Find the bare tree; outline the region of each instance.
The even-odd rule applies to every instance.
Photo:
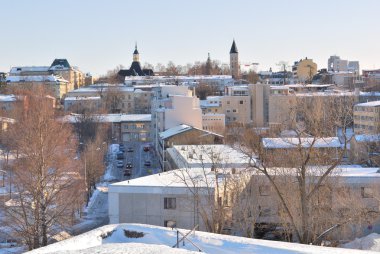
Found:
[[[323,188],[329,181],[346,154],[348,141],[347,129],[352,126],[352,109],[351,98],[345,98],[339,103],[335,101],[326,101],[312,104],[308,101],[299,101],[292,109],[286,124],[281,125],[288,128],[294,134],[291,139],[285,138],[279,142],[286,145],[287,149],[279,150],[275,153],[270,152],[263,144],[261,135],[250,129],[246,129],[244,133],[238,135],[237,147],[250,158],[250,167],[265,176],[278,199],[281,208],[286,217],[284,225],[289,227],[297,240],[302,243],[310,243],[314,241],[322,228],[312,227],[319,209],[314,209],[315,199],[322,196]],[[342,135],[340,141],[342,145],[332,153],[328,150],[320,149],[319,145],[326,142],[325,138],[334,135],[340,128]],[[274,168],[273,161],[281,164]],[[341,221],[349,219],[341,217]],[[288,167],[282,167],[281,162]],[[323,216],[328,215],[324,212]]]
[[[180,159],[181,155],[176,160],[179,165],[180,170],[175,171],[178,180],[186,185],[190,193],[189,200],[194,209],[195,216],[199,216],[204,224],[207,231],[217,233],[234,233],[249,237],[253,236],[255,224],[258,214],[258,203],[251,197],[253,196],[251,180],[251,171],[246,171],[245,168],[234,168],[231,163],[231,159],[219,148],[207,145],[189,146],[189,153],[192,163],[188,164]],[[195,220],[194,224],[199,224],[199,219]]]
[[[118,84],[123,83],[124,81],[122,77],[118,75],[118,72],[123,69],[124,69],[124,66],[120,64],[119,65],[114,68],[114,69],[107,71],[107,73],[99,78],[96,82],[97,83],[101,83]]]
[[[12,166],[14,177],[13,183],[17,193],[6,209],[6,220],[17,236],[22,238],[31,250],[48,244],[48,236],[63,228],[72,221],[73,212],[78,208],[73,205],[81,203],[81,179],[76,158],[76,140],[69,125],[57,121],[54,110],[47,100],[41,100],[45,93],[44,89],[40,88],[33,91],[33,95],[29,95],[29,102],[27,110],[20,114],[11,132],[15,146],[20,154]]]
[[[117,86],[108,86],[102,93],[102,99],[104,102],[104,111],[108,112],[109,113],[120,113],[123,111],[123,107],[122,107],[124,99],[119,87]]]

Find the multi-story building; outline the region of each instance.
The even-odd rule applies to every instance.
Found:
[[[87,97],[79,96],[75,96],[77,97],[65,97],[64,102],[64,109],[65,111],[69,111],[74,113],[93,112],[99,112],[99,111],[102,107],[101,97],[99,96]]]
[[[84,99],[85,98],[93,98],[100,97],[101,101],[101,107],[104,109],[112,112],[132,114],[144,114],[151,113],[152,86],[147,89],[143,90],[138,88],[131,87],[127,87],[123,85],[99,84],[89,86],[70,91],[67,96],[71,98],[82,98],[81,105],[84,107],[88,108],[92,106],[93,101]],[[86,106],[85,103],[90,104]]]
[[[345,72],[349,71],[355,73],[358,75],[360,70],[359,65],[359,61],[350,61],[341,59],[339,56],[333,55],[335,56],[330,56],[330,58],[328,60],[328,71],[337,72]]]
[[[225,116],[224,114],[210,113],[205,113],[207,114],[202,114],[202,120],[203,130],[209,131],[223,135],[223,134],[225,130]]]
[[[234,86],[226,88],[226,95],[222,96],[220,101],[221,105],[222,113],[225,114],[226,125],[233,124],[242,124],[244,125],[251,124],[251,99],[249,93],[248,86]]]
[[[295,127],[290,125],[296,123],[290,119],[296,119],[297,115],[296,107],[306,102],[309,105],[315,105],[315,110],[322,110],[323,114],[318,113],[318,115],[328,118],[327,116],[331,111],[329,108],[331,104],[344,106],[348,108],[353,106],[355,102],[355,94],[352,92],[343,91],[325,90],[327,87],[315,85],[308,85],[304,86],[300,85],[294,85],[283,89],[279,89],[276,87],[271,87],[268,104],[269,120],[269,125],[272,126]],[[314,108],[309,108],[310,112],[313,112]],[[298,92],[293,90],[300,88]],[[307,91],[310,87],[311,91]],[[317,91],[313,89],[318,89]]]
[[[109,215],[110,223],[141,223],[162,226],[176,225],[177,227],[191,229],[199,224],[200,230],[207,230],[205,223],[207,217],[203,216],[199,208],[208,209],[224,209],[226,215],[225,219],[228,221],[235,216],[233,208],[234,204],[229,191],[228,179],[237,179],[241,177],[249,177],[246,181],[241,181],[240,191],[248,191],[250,195],[255,197],[255,202],[251,208],[257,223],[268,224],[275,227],[284,223],[281,213],[282,206],[277,203],[277,194],[265,175],[246,170],[249,160],[247,156],[235,150],[225,146],[209,146],[205,145],[195,146],[178,145],[168,149],[169,160],[175,170],[109,185]],[[336,188],[329,189],[322,205],[329,211],[339,213],[346,209],[350,201],[354,199],[359,210],[377,214],[379,210],[379,202],[375,186],[380,183],[380,176],[377,168],[365,168],[355,165],[344,165],[337,168],[330,180],[336,184]],[[334,239],[349,238],[367,233],[372,230],[379,230],[380,222],[377,218],[371,221],[371,229],[348,220],[348,224],[338,228],[330,235]],[[282,177],[283,172],[288,172],[286,168],[268,168],[269,175],[276,174],[276,181]],[[340,190],[350,193],[350,200],[343,200],[341,196]],[[313,174],[306,177],[317,177],[320,173],[316,170]],[[219,188],[227,187],[225,192],[217,188],[214,182],[218,182]],[[290,181],[292,176],[286,173],[285,177]],[[237,174],[241,170],[249,174]],[[224,224],[228,227],[229,223]]]
[[[293,77],[294,79],[300,81],[298,82],[303,83],[307,82],[311,83],[313,77],[317,72],[317,64],[312,61],[314,60],[306,58],[304,59],[299,60],[301,61],[296,61],[292,67]]]
[[[153,92],[153,98],[151,107],[152,121],[152,136],[155,146],[157,152],[159,148],[158,145],[159,133],[176,126],[183,124],[185,124],[202,130],[202,112],[200,106],[199,99],[192,94],[194,93],[185,86],[166,85],[168,86],[157,86]]]
[[[107,128],[110,127],[113,142],[142,142],[151,141],[150,137],[151,129],[150,131],[151,123],[151,114],[95,114],[91,116],[91,120],[98,123],[106,125]],[[81,123],[85,116],[81,114],[71,114],[65,116],[62,120],[69,123],[76,124]]]
[[[380,134],[355,134],[350,141],[350,162],[357,164],[365,164],[371,166],[380,166]]]
[[[270,85],[264,84],[249,84],[248,87],[251,100],[251,118],[253,127],[260,127],[258,128],[266,127],[268,126],[269,118],[269,101]]]
[[[69,91],[73,89],[79,88],[85,84],[84,79],[84,74],[76,67],[71,66],[67,60],[68,59],[55,59],[51,65],[52,66],[40,66],[12,67],[10,71],[9,76],[39,76],[56,75],[61,77],[69,82],[68,89]]]
[[[45,88],[50,90],[53,96],[57,99],[62,99],[66,95],[70,88],[70,83],[66,80],[61,77],[52,75],[38,76],[16,76],[12,75],[8,76],[6,81],[8,85],[16,86],[19,88],[30,88],[33,86],[45,86]]]
[[[357,134],[376,134],[380,133],[380,101],[371,101],[373,102],[360,103],[355,105],[353,114],[354,118],[354,132]]]

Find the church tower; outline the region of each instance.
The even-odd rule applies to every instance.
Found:
[[[133,62],[139,62],[139,53],[137,49],[137,42],[135,45],[135,49],[133,53]]]
[[[206,73],[204,74],[208,75],[211,75],[212,71],[212,66],[210,57],[210,53],[208,53],[208,57],[206,63],[205,69]]]
[[[230,66],[231,74],[234,79],[239,79],[240,77],[240,68],[238,54],[238,52],[235,41],[234,39],[233,41],[230,52]]]

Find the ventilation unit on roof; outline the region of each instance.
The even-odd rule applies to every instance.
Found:
[[[188,158],[193,159],[193,153],[188,153]]]

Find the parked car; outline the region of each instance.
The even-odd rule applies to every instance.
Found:
[[[124,153],[120,151],[118,152],[117,152],[116,156],[117,160],[124,159]]]
[[[124,176],[131,176],[131,170],[130,169],[126,169],[124,172]]]
[[[129,152],[133,152],[135,150],[131,147],[129,147],[127,151]]]
[[[147,159],[144,163],[145,166],[151,166],[151,162],[148,160]]]
[[[150,148],[149,146],[144,146],[143,151],[147,152],[151,149]]]
[[[133,167],[133,166],[131,162],[127,162],[129,163],[126,163],[126,168],[130,168],[129,169]]]
[[[117,161],[117,168],[123,168],[124,166],[124,162],[122,161]]]

